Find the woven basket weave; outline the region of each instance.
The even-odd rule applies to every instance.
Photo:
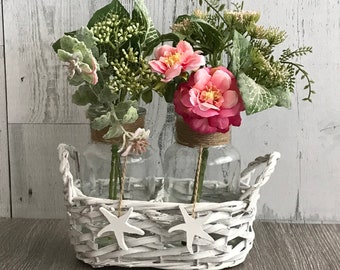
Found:
[[[124,239],[128,249],[124,250],[120,248],[113,233],[106,233],[99,237],[97,233],[109,224],[108,219],[102,213],[103,208],[116,215],[119,205],[119,201],[85,196],[74,184],[72,175],[70,171],[69,156],[74,157],[74,148],[64,144],[58,146],[60,162],[60,170],[63,180],[66,205],[70,226],[70,239],[76,253],[77,258],[94,267],[114,266],[129,267],[152,267],[162,269],[221,269],[234,266],[243,262],[253,245],[254,237],[253,223],[256,213],[256,204],[259,197],[259,190],[268,180],[274,169],[280,154],[276,152],[256,159],[241,173],[241,183],[242,195],[238,200],[221,203],[197,203],[195,207],[196,217],[204,217],[210,215],[202,228],[207,233],[215,240],[212,242],[196,236],[192,246],[193,253],[189,253],[186,243],[186,233],[182,231],[176,231],[168,232],[171,227],[183,223],[183,216],[179,208],[185,209],[190,215],[193,205],[189,204],[124,200],[122,209],[123,213],[132,208],[132,212],[129,219],[129,224],[144,231],[144,236],[128,233],[124,234]],[[251,178],[256,168],[264,164],[264,168],[253,182]]]

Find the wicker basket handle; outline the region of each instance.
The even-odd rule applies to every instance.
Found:
[[[82,192],[76,187],[74,183],[74,179],[70,169],[69,157],[70,157],[75,161],[76,173],[76,179],[79,179],[79,173],[80,169],[78,153],[76,150],[76,148],[71,145],[69,145],[61,143],[62,144],[59,144],[57,149],[58,151],[59,159],[60,163],[59,170],[62,175],[63,182],[64,186],[64,192],[65,198],[68,202],[70,205],[74,205],[73,198],[76,197],[84,196]]]
[[[248,164],[247,168],[242,171],[241,176],[241,183],[247,187],[245,192],[241,195],[240,200],[244,200],[248,198],[252,202],[256,203],[259,196],[259,191],[260,187],[264,185],[269,179],[271,175],[274,171],[278,160],[281,156],[279,152],[274,152],[257,158],[252,162]],[[256,177],[254,184],[250,185],[250,181],[253,174],[257,168],[266,163],[266,165],[262,172]]]

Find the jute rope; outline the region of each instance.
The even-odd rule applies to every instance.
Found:
[[[230,132],[224,133],[217,132],[210,134],[202,134],[194,131],[185,123],[181,117],[177,117],[176,122],[176,140],[179,144],[184,145],[190,147],[195,147],[199,146],[208,147],[213,146],[224,145],[230,143]]]
[[[108,132],[109,128],[110,127],[108,127],[101,130],[97,130],[91,129],[91,138],[93,142],[99,142],[109,144],[120,144],[124,141],[123,140],[122,136],[116,137],[109,139],[104,139],[103,136]],[[123,126],[125,130],[130,132],[134,132],[139,128],[144,128],[145,124],[145,115],[142,115],[133,123],[124,124]]]

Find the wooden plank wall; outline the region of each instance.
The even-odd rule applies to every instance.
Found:
[[[305,84],[301,83],[297,86],[292,109],[288,110],[277,108],[248,117],[244,117],[243,126],[238,129],[234,129],[234,142],[242,153],[246,161],[263,152],[269,152],[274,149],[281,152],[282,156],[277,170],[272,179],[262,190],[262,198],[259,204],[259,217],[267,219],[285,219],[298,222],[333,221],[340,221],[340,169],[338,162],[340,155],[340,93],[339,89],[340,77],[340,55],[336,50],[340,45],[340,2],[331,0],[325,1],[314,0],[262,1],[245,0],[245,8],[261,11],[262,16],[260,22],[265,25],[274,25],[287,30],[289,36],[286,43],[291,47],[304,46],[313,46],[313,54],[303,57],[302,61],[315,82],[314,90],[318,93],[313,96],[312,104],[301,100],[307,95],[303,89]]]
[[[6,217],[10,217],[10,202],[9,173],[8,152],[7,119],[6,101],[5,74],[5,65],[4,61],[5,59],[3,37],[3,28],[2,21],[3,23],[2,12],[2,1],[0,1],[1,6],[0,7],[0,216]]]
[[[110,0],[87,1],[77,1],[31,0],[27,1],[11,0],[2,0],[4,19],[3,31],[5,43],[2,45],[2,33],[0,29],[0,48],[5,48],[6,64],[6,89],[4,73],[4,59],[0,53],[0,154],[0,216],[9,216],[9,196],[4,195],[9,190],[7,152],[2,150],[9,148],[10,158],[12,209],[13,217],[59,218],[65,216],[63,202],[61,180],[58,172],[57,145],[61,142],[72,144],[81,150],[89,143],[88,125],[84,115],[84,110],[71,103],[72,88],[67,85],[65,73],[50,46],[63,33],[85,25],[92,13],[98,8],[110,2]],[[339,204],[340,192],[339,184],[340,168],[337,164],[340,151],[340,120],[339,99],[339,53],[336,49],[340,47],[339,26],[340,2],[329,0],[322,2],[318,0],[258,1],[245,0],[245,9],[257,9],[263,14],[261,23],[283,27],[289,33],[288,46],[309,45],[314,46],[314,54],[304,58],[304,63],[316,82],[315,89],[317,93],[312,104],[300,101],[304,95],[303,91],[297,90],[291,111],[278,108],[249,117],[244,116],[243,126],[233,130],[233,142],[243,155],[243,166],[257,156],[275,150],[282,152],[282,157],[273,178],[263,190],[259,208],[259,217],[267,219],[290,220],[300,222],[335,222],[340,220]],[[147,106],[148,112],[147,123],[152,132],[152,146],[164,153],[164,149],[173,141],[173,128],[169,125],[163,128],[166,119],[171,123],[171,115],[167,115],[167,105],[155,96],[155,103]],[[166,32],[175,16],[193,10],[198,2],[193,0],[179,1],[145,0],[152,18],[160,31]],[[122,3],[130,7],[133,0],[126,0]],[[6,99],[6,92],[8,111],[4,110]],[[8,124],[9,142],[7,145],[7,126]]]

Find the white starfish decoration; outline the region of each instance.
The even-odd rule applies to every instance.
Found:
[[[128,220],[130,216],[133,211],[132,207],[123,215],[119,217],[116,216],[106,209],[102,207],[99,209],[109,222],[110,224],[106,226],[98,232],[97,236],[99,237],[106,232],[114,232],[119,247],[126,251],[128,248],[124,240],[124,233],[130,233],[135,234],[144,235],[144,231],[137,227],[133,226],[128,223]]]
[[[193,253],[193,246],[192,248],[193,241],[196,235],[211,242],[214,242],[214,240],[209,234],[204,231],[202,225],[206,223],[210,216],[210,214],[204,217],[200,217],[195,219],[190,216],[189,216],[187,212],[183,206],[179,206],[181,212],[184,218],[185,223],[180,224],[173,227],[168,230],[169,234],[170,233],[174,231],[181,230],[186,232],[186,245],[188,250],[192,255]]]

